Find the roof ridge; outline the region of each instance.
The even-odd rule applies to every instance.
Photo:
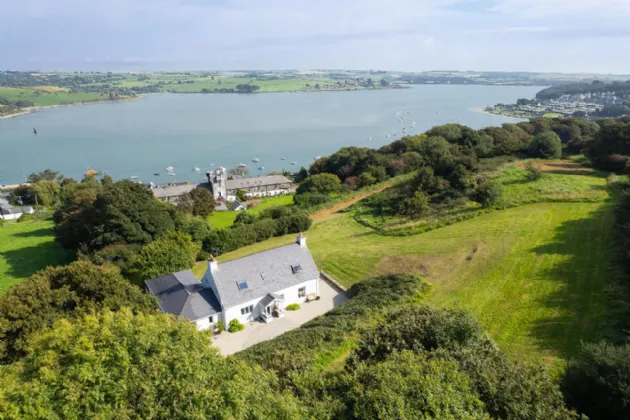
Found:
[[[299,245],[295,242],[291,242],[293,243],[278,246],[274,247],[261,251],[260,251],[240,257],[236,258],[223,262],[219,262],[219,265],[224,264],[230,263],[231,262],[236,261],[266,252],[293,245]]]

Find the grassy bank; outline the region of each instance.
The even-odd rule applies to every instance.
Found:
[[[59,244],[54,240],[54,235],[52,229],[54,223],[50,220],[9,224],[0,228],[0,295],[4,294],[10,286],[17,283],[49,265],[62,265],[71,261],[71,253],[61,248]]]
[[[260,200],[260,204],[245,211],[254,214],[258,214],[271,207],[293,205],[293,195],[286,195],[275,197],[265,198]],[[237,216],[242,211],[224,211],[220,212],[215,212],[206,219],[214,229],[220,229],[228,227],[232,225]]]
[[[617,334],[614,325],[615,314],[609,291],[614,289],[619,268],[615,260],[613,198],[604,178],[598,174],[555,173],[536,187],[517,182],[506,183],[513,190],[505,199],[520,199],[523,205],[480,215],[476,218],[417,235],[404,237],[383,236],[356,222],[349,212],[316,224],[306,233],[309,247],[319,267],[347,286],[376,275],[404,272],[420,274],[435,286],[430,301],[440,306],[459,306],[469,309],[502,346],[518,357],[545,361],[551,367],[560,368],[566,359],[576,353],[582,340],[590,341]],[[250,246],[222,256],[218,260],[225,261],[294,241],[293,234]],[[540,198],[568,197],[581,198],[576,202],[545,202],[529,205],[536,195]],[[509,169],[506,179],[518,180],[520,168]]]

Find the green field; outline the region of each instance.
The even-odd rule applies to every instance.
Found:
[[[240,211],[223,211],[221,212],[215,212],[207,218],[207,220],[213,228],[218,229],[226,228],[232,225]],[[293,204],[293,195],[284,195],[286,196],[281,196],[262,199],[260,204],[247,210],[250,213],[257,214],[268,208],[278,206],[284,206]]]
[[[9,87],[0,87],[0,95],[12,101],[23,100],[28,100],[33,102],[35,106],[46,106],[59,105],[80,102],[84,101],[88,102],[90,101],[107,100],[107,96],[94,92],[79,92],[71,93],[65,90],[53,91],[49,91],[42,87],[15,88]]]
[[[54,223],[50,220],[9,224],[0,228],[0,295],[4,294],[10,286],[17,283],[49,265],[62,265],[71,261],[71,253],[61,248],[59,244],[54,240],[54,235],[52,229]]]
[[[347,212],[315,225],[306,233],[309,246],[319,267],[347,286],[375,274],[398,272],[416,272],[435,285],[430,301],[441,306],[459,306],[469,309],[482,323],[502,347],[519,357],[545,361],[551,368],[560,368],[567,357],[575,354],[582,340],[591,340],[615,334],[611,329],[614,309],[607,291],[613,287],[617,267],[614,261],[614,217],[612,200],[602,176],[591,173],[582,175],[572,174],[567,177],[580,177],[589,186],[584,192],[595,202],[529,204],[485,214],[473,219],[414,236],[400,237],[383,236],[359,224]],[[222,256],[218,259],[224,261],[294,241],[293,234],[260,243]]]

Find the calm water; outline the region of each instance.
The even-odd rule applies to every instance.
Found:
[[[252,174],[256,174],[258,166],[264,166],[266,172],[278,169],[298,169],[300,165],[308,166],[315,156],[323,156],[349,145],[376,147],[392,142],[394,137],[386,138],[386,134],[395,132],[398,139],[404,126],[409,133],[420,133],[435,125],[458,121],[475,129],[515,120],[471,110],[502,102],[511,104],[521,97],[532,98],[541,87],[522,87],[423,85],[404,90],[340,92],[261,94],[253,95],[231,94],[200,95],[164,94],[149,95],[138,101],[47,109],[36,113],[0,121],[0,185],[20,182],[31,172],[48,168],[60,171],[67,176],[78,178],[89,168],[106,171],[116,179],[139,176],[142,181],[198,181],[203,175],[193,173],[191,168],[198,167],[205,171],[211,163],[229,168],[241,162],[248,165]],[[175,166],[177,177],[166,176],[166,166]],[[403,111],[404,123],[394,116],[396,111]],[[260,163],[251,163],[254,157],[259,157]],[[39,135],[33,136],[33,128],[37,128]],[[297,166],[290,166],[289,161],[295,161]],[[156,172],[162,173],[160,177],[152,176]],[[415,121],[415,128],[408,128]]]

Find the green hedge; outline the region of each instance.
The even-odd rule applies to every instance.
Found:
[[[313,369],[319,358],[343,345],[359,327],[381,316],[383,310],[418,298],[430,290],[430,286],[419,278],[410,274],[397,274],[372,278],[353,285],[348,291],[349,301],[310,321],[299,328],[286,333],[275,339],[260,343],[236,355],[237,357],[252,363],[256,363],[273,370],[282,376],[295,372]]]

